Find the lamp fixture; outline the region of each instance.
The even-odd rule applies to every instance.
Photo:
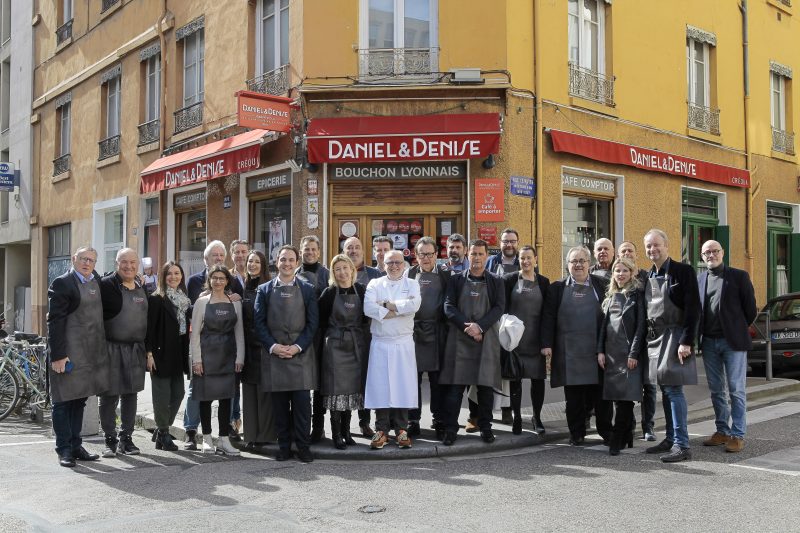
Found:
[[[482,167],[488,170],[494,168],[496,164],[496,162],[493,154],[489,154],[489,155],[482,163]]]

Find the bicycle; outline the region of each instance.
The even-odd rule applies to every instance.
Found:
[[[0,340],[2,355],[0,359],[0,421],[16,410],[20,410],[25,405],[29,405],[31,409],[30,420],[41,420],[44,410],[50,406],[47,365],[47,346],[43,339],[37,335],[19,332],[15,332],[14,336]]]

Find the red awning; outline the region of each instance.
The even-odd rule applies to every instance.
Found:
[[[461,160],[486,157],[498,151],[501,131],[499,113],[467,114],[408,116],[323,118],[312,119],[307,134],[308,159],[311,163],[390,162],[421,160]]]
[[[260,166],[260,148],[264,141],[265,136],[272,133],[266,130],[256,129],[228,138],[164,157],[155,161],[142,171],[140,189],[141,193],[151,192],[178,187],[256,169]]]

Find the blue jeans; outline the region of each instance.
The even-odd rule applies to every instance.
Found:
[[[87,398],[81,398],[73,400],[53,403],[51,416],[52,424],[56,439],[56,452],[60,455],[70,452],[75,452],[80,449],[82,442],[81,434],[83,415]]]
[[[703,361],[716,419],[716,432],[735,437],[744,438],[746,427],[746,352],[732,350],[724,338],[704,338],[702,344]]]
[[[200,408],[199,401],[194,400],[192,396],[192,382],[190,379],[186,401],[186,408],[185,408],[183,424],[185,430],[192,430],[196,431],[200,424]]]
[[[673,386],[665,385],[661,385],[662,394],[663,396],[662,400],[665,414],[666,432],[666,440],[674,443],[683,448],[689,448],[688,425],[688,408],[682,385]]]

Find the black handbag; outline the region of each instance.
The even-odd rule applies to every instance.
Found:
[[[522,376],[522,365],[516,350],[509,351],[501,350],[501,378],[509,380],[519,380]]]

